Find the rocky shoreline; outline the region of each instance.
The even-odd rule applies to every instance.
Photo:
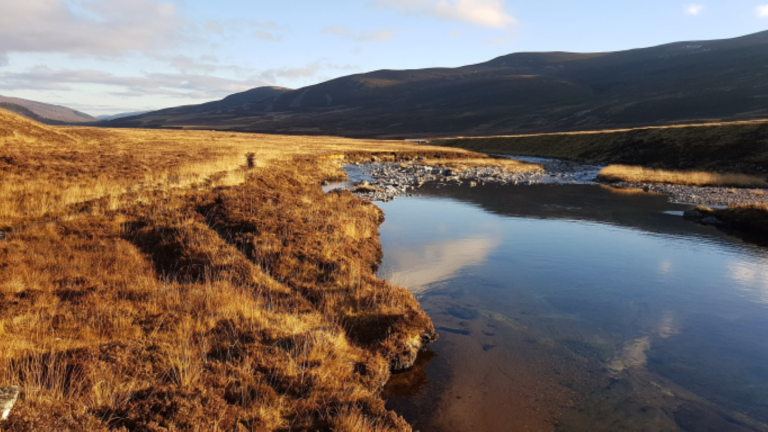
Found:
[[[519,157],[514,159],[539,165],[544,169],[525,172],[507,172],[502,167],[487,166],[460,170],[439,166],[431,166],[423,163],[423,158],[403,163],[381,162],[376,161],[355,163],[346,168],[351,181],[337,187],[350,190],[359,198],[369,201],[390,201],[402,195],[409,195],[424,184],[430,182],[449,185],[460,185],[467,184],[473,187],[488,184],[530,185],[539,184],[603,184],[622,189],[634,189],[667,195],[671,202],[686,204],[722,207],[737,205],[768,204],[768,190],[756,189],[743,189],[719,187],[700,187],[665,184],[618,183],[606,183],[598,181],[596,177],[602,167],[593,165],[583,165],[561,160],[529,157]]]

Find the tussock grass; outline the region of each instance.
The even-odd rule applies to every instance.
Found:
[[[464,171],[479,166],[501,168],[505,171],[510,173],[525,172],[531,172],[542,171],[543,169],[540,165],[527,163],[511,159],[499,158],[470,158],[466,159],[460,159],[447,161],[439,159],[426,159],[417,163],[429,166],[441,166],[460,171]]]
[[[43,126],[0,110],[0,228],[8,233],[0,243],[0,385],[21,385],[22,397],[0,430],[410,430],[404,420],[386,409],[380,394],[392,371],[410,366],[421,348],[436,337],[432,323],[410,292],[374,277],[382,255],[377,230],[384,217],[376,206],[357,200],[348,192],[321,193],[322,181],[342,178],[344,161],[371,159],[412,160],[418,157],[484,159],[475,153],[391,142],[184,131],[115,130]]]
[[[768,183],[764,178],[742,174],[728,174],[694,171],[668,171],[634,166],[612,165],[602,169],[598,176],[599,180],[612,183],[618,182],[641,183],[652,183],[675,184],[697,186],[740,187],[745,188],[768,187]]]

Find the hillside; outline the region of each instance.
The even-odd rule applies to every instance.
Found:
[[[438,140],[431,142],[443,146],[487,153],[562,158],[603,165],[614,164],[639,165],[656,168],[745,173],[762,176],[768,175],[768,121],[746,121],[739,122],[698,125],[687,125],[616,130],[489,137],[467,137]]]
[[[66,107],[38,102],[19,98],[0,96],[0,108],[13,112],[39,122],[49,124],[62,124],[87,123],[96,121],[96,118],[84,113]]]
[[[537,132],[566,131],[768,117],[768,32],[733,39],[674,43],[656,47],[605,53],[518,53],[497,58],[488,62],[464,67],[398,71],[386,70],[349,76],[296,90],[253,89],[253,96],[155,112],[109,123],[113,126],[182,127],[292,134],[329,134],[347,136],[406,137],[468,135],[477,136]]]
[[[99,121],[107,121],[119,119],[138,115],[145,114],[151,111],[137,111],[135,112],[127,112],[110,115],[103,115],[96,118]]]

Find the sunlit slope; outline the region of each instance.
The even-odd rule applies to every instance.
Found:
[[[31,119],[45,123],[52,124],[77,123],[85,123],[97,121],[94,117],[67,107],[28,100],[19,98],[0,96],[0,107]]]
[[[740,38],[726,40],[683,42],[629,51],[587,54],[565,53],[519,53],[501,57],[485,63],[457,68],[440,68],[402,71],[386,70],[344,77],[316,85],[266,96],[259,96],[235,106],[210,105],[181,111],[165,110],[111,123],[120,126],[165,127],[192,127],[277,133],[393,137],[511,134],[516,133],[598,129],[683,122],[746,119],[768,117],[768,85],[768,31]]]

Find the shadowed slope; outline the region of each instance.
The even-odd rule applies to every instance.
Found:
[[[768,117],[768,87],[762,85],[768,78],[768,32],[728,40],[684,42],[621,52],[584,54],[570,53],[521,53],[500,57],[485,63],[452,69],[442,68],[397,71],[385,70],[345,77],[292,91],[285,91],[257,101],[224,110],[202,106],[195,112],[166,110],[111,123],[118,126],[164,127],[193,127],[277,133],[391,137],[507,134],[511,133],[594,129],[622,126]]]

